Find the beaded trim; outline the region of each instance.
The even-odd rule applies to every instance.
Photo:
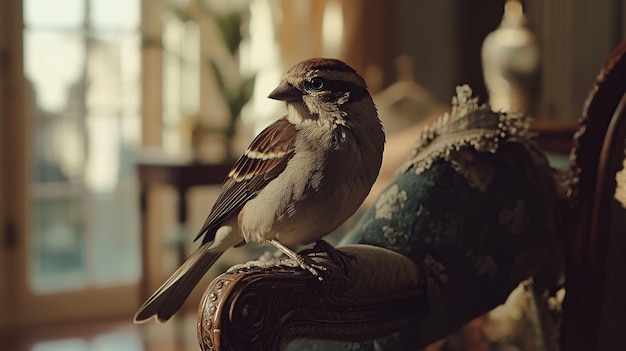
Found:
[[[472,97],[472,90],[467,84],[456,88],[457,95],[452,98],[452,109],[450,113],[446,112],[433,124],[424,128],[417,142],[411,155],[400,170],[401,174],[412,169],[418,174],[429,168],[435,160],[442,158],[449,161],[452,153],[470,147],[479,152],[495,153],[501,143],[512,141],[525,141],[532,136],[528,129],[531,118],[523,114],[513,113],[495,112],[486,104],[478,105],[478,97]]]

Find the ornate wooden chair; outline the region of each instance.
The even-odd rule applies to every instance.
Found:
[[[271,260],[267,262],[255,262],[235,267],[215,279],[204,294],[198,316],[198,336],[203,350],[280,350],[290,341],[299,338],[318,338],[355,341],[386,336],[410,323],[415,316],[420,314],[420,306],[414,303],[419,297],[423,289],[419,287],[420,273],[416,265],[405,256],[382,248],[354,245],[342,248],[341,251],[353,257],[346,267],[340,267],[324,255],[313,258],[327,267],[324,281],[320,281],[309,273],[298,268],[288,260]]]
[[[568,222],[571,224],[564,241],[567,253],[567,268],[566,293],[563,305],[562,349],[566,351],[579,350],[616,350],[626,348],[626,213],[624,199],[625,188],[624,171],[626,128],[626,39],[615,50],[604,67],[600,71],[584,105],[571,156],[574,177],[569,195],[573,205]]]
[[[561,210],[556,174],[528,135],[527,117],[493,112],[487,106],[479,106],[468,87],[459,87],[451,112],[423,132],[414,152],[396,178],[380,195],[375,205],[363,214],[359,223],[339,248],[344,258],[338,262],[322,251],[315,258],[328,267],[322,282],[296,267],[288,259],[253,262],[233,268],[213,281],[203,297],[199,311],[198,336],[203,350],[375,350],[412,350],[442,339],[468,322],[502,304],[519,283],[531,276],[539,277],[540,268],[554,257]],[[539,281],[557,281],[555,277]]]
[[[466,323],[502,304],[519,283],[532,276],[534,289],[545,303],[546,294],[558,288],[563,272],[559,254],[565,250],[565,296],[561,330],[548,330],[544,315],[539,318],[539,331],[532,342],[540,349],[554,350],[547,333],[557,333],[562,350],[617,350],[626,345],[626,209],[626,173],[624,169],[626,130],[626,41],[618,47],[600,73],[586,101],[571,156],[573,173],[569,187],[560,187],[559,173],[552,169],[526,134],[526,120],[521,116],[498,114],[478,106],[465,87],[459,90],[451,114],[424,131],[411,158],[338,249],[345,254],[342,260],[331,259],[323,250],[312,258],[328,268],[321,282],[288,260],[271,259],[235,266],[209,284],[198,311],[198,337],[202,350],[416,350],[448,336]],[[536,307],[541,312],[548,308],[540,303]],[[560,192],[568,189],[567,199]]]

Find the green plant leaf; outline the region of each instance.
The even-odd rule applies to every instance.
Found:
[[[241,31],[242,19],[241,14],[235,12],[231,13],[216,15],[214,13],[214,18],[216,22],[222,36],[223,41],[231,54],[234,55],[239,49],[239,45],[242,40],[242,35]]]

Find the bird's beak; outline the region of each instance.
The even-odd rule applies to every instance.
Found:
[[[302,92],[290,83],[284,81],[269,94],[268,98],[284,101],[293,101],[298,100],[302,96]]]

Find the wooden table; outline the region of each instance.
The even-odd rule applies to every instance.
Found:
[[[139,289],[141,302],[145,301],[152,293],[154,289],[162,283],[160,271],[150,268],[160,266],[160,252],[155,249],[161,242],[155,234],[149,232],[149,197],[152,187],[159,185],[173,186],[178,194],[177,221],[178,225],[184,225],[187,220],[187,191],[194,186],[221,185],[225,179],[233,163],[228,162],[213,164],[198,163],[190,160],[184,160],[159,157],[140,157],[136,166],[140,188],[141,233],[142,275]],[[186,257],[184,249],[184,242],[177,245],[178,253],[181,265]]]

